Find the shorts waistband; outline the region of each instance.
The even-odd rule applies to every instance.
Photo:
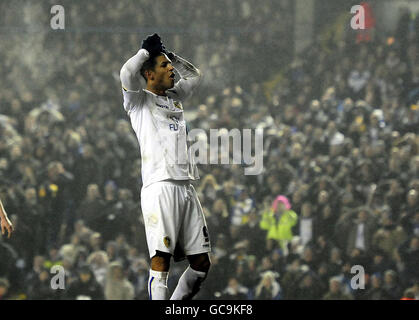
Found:
[[[181,180],[167,179],[169,180],[164,180],[156,182],[157,183],[159,183],[171,185],[185,186],[189,186],[191,185],[191,181],[189,180]]]

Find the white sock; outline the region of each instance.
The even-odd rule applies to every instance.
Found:
[[[148,284],[149,299],[152,300],[167,300],[168,298],[169,293],[167,285],[168,273],[169,272],[163,272],[152,270],[150,268]]]
[[[185,271],[180,278],[176,287],[170,299],[171,300],[189,300],[199,291],[201,283],[205,280],[207,273],[194,270],[189,266]]]

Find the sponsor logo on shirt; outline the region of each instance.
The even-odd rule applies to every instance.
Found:
[[[179,127],[179,118],[175,116],[169,116],[170,119],[176,123],[174,124],[169,124],[169,130],[174,131],[178,131]]]
[[[178,131],[178,124],[169,124],[169,130],[174,131]]]
[[[163,105],[156,103],[157,106],[161,108],[169,109],[169,106]]]

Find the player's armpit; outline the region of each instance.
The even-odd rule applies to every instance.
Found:
[[[126,91],[123,87],[122,93],[123,91],[123,100],[124,98],[123,104],[125,111],[129,113],[131,111],[136,107],[140,107],[142,105],[144,96],[144,92],[137,91],[127,90]]]

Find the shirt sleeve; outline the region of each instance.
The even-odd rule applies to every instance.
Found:
[[[147,50],[141,49],[132,57],[125,63],[121,69],[120,74],[120,78],[121,82],[124,101],[124,107],[125,111],[129,113],[135,106],[141,105],[144,98],[145,94],[143,90],[146,86],[146,82],[139,73],[140,70],[145,61],[149,58],[149,54]]]
[[[144,92],[140,93],[139,91],[133,91],[125,90],[123,87],[122,91],[123,95],[123,102],[124,110],[129,114],[135,107],[139,107],[142,105],[144,97]]]
[[[179,74],[181,78],[175,85],[174,87],[168,90],[171,94],[173,96],[181,101],[183,101],[190,97],[202,81],[202,75],[199,69],[198,69],[193,65],[189,62],[179,56],[175,55],[172,61],[172,65]]]

